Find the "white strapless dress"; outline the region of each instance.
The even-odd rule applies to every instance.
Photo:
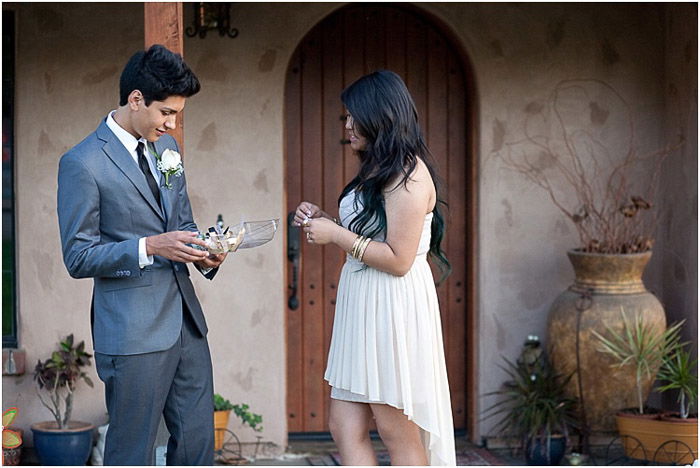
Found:
[[[425,216],[421,238],[414,263],[406,276],[398,277],[367,266],[348,255],[341,272],[337,293],[334,323],[325,378],[332,387],[331,397],[335,399],[368,403],[384,403],[403,410],[407,417],[420,427],[430,465],[456,465],[456,458],[450,396],[447,377],[438,300],[431,270],[426,258],[430,245],[432,213]],[[340,215],[343,226],[347,228],[361,208],[359,201],[355,207],[355,192],[350,192],[340,203]],[[384,240],[381,235],[374,238],[380,241]]]

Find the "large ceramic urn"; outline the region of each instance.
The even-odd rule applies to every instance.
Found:
[[[550,355],[557,370],[567,375],[579,369],[580,375],[574,375],[566,389],[569,396],[581,398],[588,426],[594,432],[615,431],[615,412],[625,408],[637,407],[635,369],[630,365],[620,368],[611,366],[612,358],[598,351],[599,342],[591,332],[595,331],[604,336],[608,336],[606,326],[620,333],[624,328],[623,313],[634,322],[635,315],[640,315],[644,324],[661,333],[666,327],[665,313],[659,300],[646,289],[642,281],[642,274],[651,256],[651,252],[636,254],[591,254],[572,250],[567,253],[575,272],[575,282],[555,300],[550,311],[548,323],[548,340],[550,347]],[[655,378],[654,374],[643,382],[643,397],[647,398]]]

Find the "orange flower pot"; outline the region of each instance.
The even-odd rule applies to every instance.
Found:
[[[228,424],[230,414],[230,410],[226,410],[222,411],[215,411],[214,414],[215,448],[215,451],[219,451],[223,448],[223,444]]]
[[[692,463],[697,458],[698,450],[698,419],[689,419],[685,420],[677,419],[673,421],[657,417],[648,417],[637,415],[620,413],[615,416],[620,436],[629,436],[629,438],[623,438],[625,452],[628,457],[639,459],[644,459],[658,463],[683,465]],[[641,443],[643,452],[639,447]]]

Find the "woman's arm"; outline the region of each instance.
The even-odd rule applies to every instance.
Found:
[[[387,218],[387,236],[384,242],[373,241],[368,244],[362,259],[364,263],[376,269],[398,276],[404,276],[413,265],[423,229],[425,215],[433,209],[435,196],[434,186],[427,169],[420,162],[405,186],[401,184],[385,194],[385,206]],[[313,243],[322,244],[333,242],[345,251],[350,252],[357,237],[355,233],[324,219],[313,219],[304,229],[310,236]]]

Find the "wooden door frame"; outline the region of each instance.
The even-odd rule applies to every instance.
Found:
[[[183,7],[182,2],[144,2],[144,44],[146,49],[155,44],[159,44],[163,45],[170,50],[184,57],[184,30]],[[176,140],[181,154],[184,154],[184,115],[181,111],[177,116],[176,128],[169,132]]]
[[[465,108],[467,149],[466,180],[466,216],[468,227],[466,234],[466,294],[466,331],[465,336],[466,364],[466,378],[467,436],[473,443],[479,443],[480,439],[478,411],[478,344],[478,303],[478,228],[479,186],[478,143],[479,139],[478,116],[478,106],[475,76],[471,61],[458,36],[444,20],[416,5],[397,3],[390,6],[408,11],[422,17],[442,33],[460,60],[465,79],[468,84],[466,92],[467,108]],[[340,6],[330,11],[310,27],[297,43],[289,59],[285,74],[285,84],[291,71],[293,56],[307,34],[329,17],[343,8],[356,7],[357,3]],[[287,168],[287,144],[286,125],[282,125],[285,129],[283,138],[284,152],[284,206],[287,206],[288,187],[286,174]],[[284,268],[284,285],[289,284],[288,268]],[[285,314],[285,341],[287,337],[287,314]],[[288,375],[285,380],[285,390],[288,389]],[[284,235],[285,246],[287,241],[287,231]],[[283,106],[287,105],[286,95]],[[286,116],[286,108],[281,114]],[[285,354],[288,349],[285,342]]]

